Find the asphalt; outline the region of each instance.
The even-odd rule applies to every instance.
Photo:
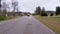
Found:
[[[0,34],[55,34],[55,32],[54,32],[46,26],[37,20],[32,16],[25,16],[18,18],[14,19],[1,22],[0,23]]]

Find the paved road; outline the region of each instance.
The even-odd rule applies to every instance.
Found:
[[[40,22],[35,19],[34,17],[30,16],[24,16],[24,17],[11,20],[5,21],[0,23],[0,34],[56,34],[54,32],[44,25]]]

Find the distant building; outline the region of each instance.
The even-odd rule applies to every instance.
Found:
[[[15,16],[19,16],[23,13],[21,12],[15,12],[15,14],[14,12]],[[9,16],[13,16],[13,12],[8,12],[7,15]]]
[[[23,12],[24,17],[25,16],[30,15],[32,14],[29,12]]]
[[[55,11],[46,11],[47,15],[50,16],[55,16],[56,15]]]
[[[21,16],[21,13],[23,12],[15,12],[15,16]]]

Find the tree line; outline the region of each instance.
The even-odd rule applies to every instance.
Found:
[[[18,6],[18,2],[13,0],[11,0],[11,3],[7,3],[6,1],[0,0],[0,16],[7,16],[7,13],[11,10],[9,9],[14,9],[12,11],[14,17],[15,15],[15,11],[19,11]]]
[[[35,14],[38,15],[43,16],[47,16],[47,12],[46,14],[45,9],[43,6],[42,10],[40,6],[38,6],[37,8],[36,6]]]
[[[18,2],[13,0],[10,0],[12,1],[7,3],[6,1],[2,0],[0,0],[0,21],[3,20],[4,20],[8,17],[9,18],[15,17],[17,12],[19,15],[20,17],[20,13],[18,8],[19,8],[18,6]],[[12,10],[11,11],[11,9],[12,9]],[[16,12],[15,13],[15,11],[16,11]],[[19,12],[19,13],[18,13],[18,12]]]
[[[48,16],[48,12],[49,12],[48,10],[47,12],[43,6],[42,10],[40,6],[39,5],[37,8],[36,6],[35,14],[37,15],[44,16]],[[56,11],[54,11],[54,14],[57,15],[55,16],[60,15],[60,6],[58,6],[56,7]],[[53,11],[50,11],[51,14],[49,15],[52,16],[53,16]]]

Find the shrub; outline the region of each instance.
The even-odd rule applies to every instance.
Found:
[[[37,14],[32,14],[33,16]]]
[[[0,21],[5,19],[5,17],[4,16],[0,16]]]
[[[51,16],[53,16],[52,12],[50,15]]]
[[[47,13],[44,11],[42,11],[41,14],[41,16],[47,16]]]

